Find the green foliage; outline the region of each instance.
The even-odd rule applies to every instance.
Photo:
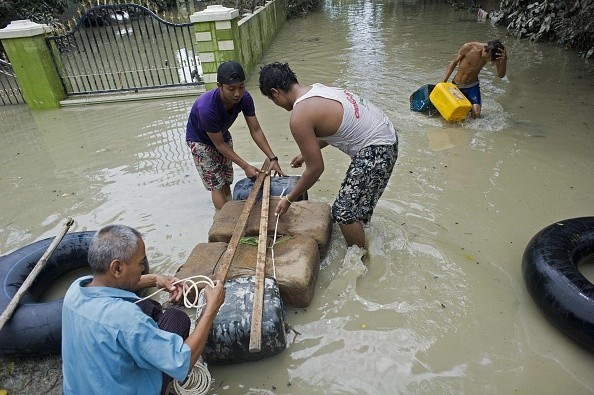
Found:
[[[5,28],[12,20],[29,19],[34,22],[40,23],[51,24],[56,20],[56,16],[62,13],[68,5],[68,0],[0,0],[0,28]]]
[[[176,6],[176,0],[132,0],[128,1],[128,0],[124,1],[120,0],[116,1],[110,0],[106,2],[109,3],[122,2],[129,3],[133,3],[137,4],[142,5],[154,11],[161,12],[168,10],[170,10]]]
[[[549,39],[554,38],[554,32],[552,28],[552,21],[558,11],[556,1],[546,0],[540,3],[536,2],[530,4],[511,13],[507,18],[511,20],[507,28],[513,32],[516,37],[527,37],[534,41],[539,41],[543,39]],[[510,0],[503,0],[505,2]]]
[[[287,15],[289,19],[299,17],[305,16],[308,12],[317,8],[322,4],[322,0],[287,0]]]
[[[287,0],[287,16],[290,20],[292,18],[305,16],[307,12],[319,6],[322,2],[322,0]],[[214,1],[213,4],[221,4],[226,7],[238,9],[241,12],[253,12],[258,6],[265,6],[266,0],[221,0],[219,1]]]
[[[500,9],[496,21],[507,24],[507,29],[517,37],[525,37],[535,41],[555,41],[569,48],[580,50],[582,55],[587,58],[594,58],[594,0],[544,0],[540,1],[520,0],[501,0]]]

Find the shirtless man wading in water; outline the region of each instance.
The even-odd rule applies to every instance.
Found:
[[[490,61],[494,63],[496,68],[497,76],[502,79],[505,76],[507,59],[505,48],[499,40],[492,40],[487,43],[473,42],[465,43],[459,50],[456,56],[447,69],[444,76],[443,82],[447,82],[450,76],[458,64],[458,69],[452,81],[468,99],[472,105],[472,109],[471,114],[473,118],[479,118],[481,111],[481,99],[478,75],[482,68]]]

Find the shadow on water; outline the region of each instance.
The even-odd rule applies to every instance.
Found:
[[[351,88],[386,110],[398,130],[400,141],[398,165],[366,231],[369,250],[363,266],[356,250],[347,250],[338,228],[334,229],[328,254],[323,260],[313,301],[307,309],[287,309],[287,320],[300,334],[291,336],[287,351],[259,362],[230,366],[211,366],[215,394],[398,393],[584,393],[594,391],[593,356],[548,324],[525,291],[520,267],[523,251],[530,238],[544,226],[564,218],[592,215],[594,165],[591,108],[594,73],[593,64],[555,46],[513,39],[502,28],[478,22],[468,10],[455,10],[441,3],[418,1],[357,1],[332,0],[306,18],[288,21],[261,63],[287,61],[303,83],[319,82]],[[183,141],[186,118],[193,99],[92,106],[33,113],[19,106],[1,108],[3,144],[0,148],[0,252],[4,254],[35,240],[55,235],[67,215],[76,218],[74,231],[98,228],[113,221],[136,226],[146,235],[149,261],[156,272],[171,273],[183,263],[196,243],[206,241],[214,211],[196,173]],[[507,77],[499,80],[489,64],[480,72],[484,117],[455,124],[409,111],[409,97],[420,85],[438,82],[460,46],[467,41],[484,41],[500,36],[509,54]],[[290,174],[301,174],[288,166],[297,149],[288,129],[289,114],[258,93],[256,72],[247,82],[256,102],[259,120],[282,166]],[[348,165],[348,157],[329,147],[323,154],[327,169],[309,193],[310,199],[331,204]],[[236,148],[248,162],[259,166],[264,158],[251,140],[244,120],[231,127]],[[590,261],[579,269],[591,279]],[[244,177],[236,167],[235,180]],[[0,388],[8,381],[0,375]]]

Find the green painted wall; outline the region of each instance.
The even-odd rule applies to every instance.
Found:
[[[60,100],[64,99],[66,95],[45,41],[44,35],[37,35],[39,36],[5,39],[2,42],[9,58],[26,102],[30,109],[43,109],[56,108],[60,107]]]
[[[274,0],[258,11],[250,16],[242,19],[238,24],[239,36],[238,46],[239,48],[239,60],[243,66],[247,75],[251,75],[264,53],[268,48],[286,21],[286,0]]]

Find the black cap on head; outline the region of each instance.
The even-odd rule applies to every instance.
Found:
[[[242,67],[238,62],[234,61],[228,61],[223,63],[218,67],[217,78],[217,82],[228,85],[237,83],[245,80],[245,75],[244,71]]]

